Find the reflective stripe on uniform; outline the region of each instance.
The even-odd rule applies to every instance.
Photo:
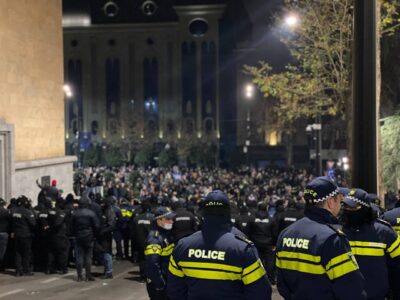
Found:
[[[171,254],[168,270],[174,275],[178,277],[184,277],[184,273],[179,268],[175,262],[173,257]]]
[[[163,256],[167,256],[171,255],[174,248],[175,244],[170,244],[170,245],[162,249],[162,251],[160,255]]]
[[[201,279],[220,280],[242,280],[242,268],[234,266],[216,263],[194,262],[183,261],[178,263],[178,266],[180,266],[185,276]]]
[[[257,260],[256,262],[249,266],[243,269],[242,276],[242,282],[246,285],[248,285],[256,281],[264,276],[265,276],[266,272],[260,260]]]
[[[279,252],[277,253],[276,262],[276,266],[282,269],[297,271],[305,273],[320,275],[324,274],[325,270],[322,265],[309,261],[303,261],[293,258],[291,258],[287,259],[283,257],[279,257]]]
[[[330,260],[327,264],[325,268],[326,268],[326,273],[330,280],[333,280],[338,278],[342,276],[357,270],[358,266],[351,252],[347,253],[345,253],[335,257]]]
[[[397,238],[387,250],[387,253],[391,256],[389,257],[394,258],[400,255],[400,237],[397,237]]]
[[[277,256],[280,258],[287,258],[292,259],[290,258],[304,260],[316,263],[320,263],[321,261],[321,257],[319,256],[297,252],[281,251],[277,253]]]
[[[394,225],[396,226],[392,226],[395,231],[399,234],[400,234],[400,225]]]
[[[157,255],[161,255],[162,251],[162,249],[160,245],[156,244],[151,244],[147,246],[146,247],[145,252],[144,250],[145,255],[151,255],[155,254]]]
[[[326,274],[329,278],[331,280],[338,278],[346,274],[359,269],[357,265],[351,258],[351,253],[345,253],[337,256],[333,258],[329,261],[325,267],[321,264],[321,257],[309,254],[295,252],[279,251],[276,255],[276,266],[282,269],[291,270],[309,274],[320,275]]]
[[[178,263],[179,266],[183,268],[195,268],[212,269],[221,270],[225,271],[238,273],[241,274],[243,270],[242,268],[234,266],[216,263],[196,262],[195,262],[182,261]]]
[[[121,215],[124,217],[132,217],[133,214],[134,213],[128,210],[122,209],[121,211]]]
[[[384,256],[384,249],[388,246],[384,243],[373,242],[357,241],[351,241],[349,242],[351,247],[353,255],[366,256]]]

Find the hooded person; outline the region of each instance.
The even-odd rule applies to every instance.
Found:
[[[181,299],[206,299],[210,300],[225,299],[271,299],[271,287],[266,277],[266,273],[253,243],[240,235],[233,234],[231,221],[229,200],[225,193],[219,190],[215,190],[207,194],[200,207],[203,215],[203,225],[201,230],[179,241],[171,256],[169,267],[167,294],[170,300]]]

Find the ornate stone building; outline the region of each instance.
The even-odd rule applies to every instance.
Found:
[[[225,1],[168,1],[164,0],[126,1],[114,1],[76,1],[76,7],[70,2],[64,9],[64,51],[65,81],[72,89],[72,97],[66,99],[65,119],[67,147],[71,153],[79,135],[81,149],[87,143],[119,143],[123,142],[162,143],[176,143],[195,140],[219,145],[220,133],[220,79],[218,75],[220,70],[220,21],[226,9]]]

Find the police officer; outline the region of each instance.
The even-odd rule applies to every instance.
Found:
[[[276,283],[275,268],[275,254],[274,250],[275,246],[275,238],[273,234],[273,229],[274,219],[269,217],[266,204],[262,202],[258,206],[258,210],[255,215],[255,218],[251,221],[250,226],[250,239],[254,242],[259,254],[260,258],[264,265],[266,269],[268,277],[272,285]]]
[[[300,203],[295,202],[294,200],[289,200],[287,209],[280,213],[275,216],[275,223],[276,237],[286,228],[303,217],[304,215],[304,208],[302,204]]]
[[[366,281],[366,288],[368,299],[384,299],[388,294],[390,289],[392,293],[393,299],[400,299],[400,239],[390,224],[385,221],[378,219],[375,212],[373,211],[371,199],[365,191],[361,189],[352,189],[343,201],[343,230],[349,240],[352,251],[359,265],[360,270],[364,276]]]
[[[95,280],[91,273],[91,269],[93,252],[94,238],[100,227],[99,220],[94,212],[89,208],[90,206],[89,198],[85,195],[79,200],[79,208],[75,210],[71,218],[71,231],[73,236],[75,236],[76,248],[76,259],[77,281],[83,281],[82,271],[84,265],[85,266],[86,276],[86,281],[93,281]]]
[[[172,203],[172,208],[176,215],[174,219],[174,224],[172,232],[174,241],[175,244],[182,238],[190,235],[196,231],[198,225],[195,218],[193,214],[187,210],[184,206],[185,205],[184,200],[180,200]]]
[[[387,211],[383,214],[382,219],[388,222],[398,234],[399,236],[400,234],[400,207],[397,207]]]
[[[129,253],[129,249],[131,248],[131,254],[133,257],[133,243],[131,243],[131,236],[132,238],[131,229],[131,225],[130,225],[133,220],[134,215],[134,211],[133,207],[129,204],[128,200],[124,198],[121,199],[120,209],[121,215],[120,213],[121,220],[118,220],[117,224],[119,228],[119,230],[122,236],[124,255],[125,259],[129,259],[131,257]]]
[[[231,233],[230,211],[229,200],[223,192],[216,190],[207,195],[202,205],[204,220],[202,230],[195,233],[181,240],[176,247],[170,259],[167,292],[169,299],[173,300],[180,299],[206,299],[210,300],[223,299],[261,299],[265,300],[271,299],[271,288],[266,277],[266,273],[253,243],[242,237]]]
[[[158,207],[155,212],[155,221],[153,230],[149,234],[146,241],[145,255],[146,259],[147,290],[151,300],[163,300],[167,299],[165,290],[166,288],[166,280],[169,258],[173,250],[174,246],[172,239],[171,231],[173,224],[173,219],[175,215],[168,207]]]
[[[6,202],[1,197],[0,200],[0,271],[4,271],[4,259],[7,247],[9,235],[10,227],[10,212],[5,208]]]
[[[61,209],[62,207],[62,200],[52,201],[51,207],[48,209],[47,214],[48,214],[47,221],[49,227],[48,234],[48,243],[47,247],[49,252],[48,253],[47,270],[51,273],[57,271],[61,274],[67,274],[67,262],[68,240],[66,234],[65,212]]]
[[[102,259],[104,266],[104,273],[101,279],[112,279],[113,277],[112,270],[113,272],[112,255],[112,233],[115,227],[115,214],[112,208],[112,197],[108,196],[101,204],[102,210],[102,217],[100,221],[100,230],[97,242],[98,249],[99,249],[102,255]]]
[[[25,275],[27,276],[34,275],[31,271],[30,267],[32,254],[32,239],[34,232],[36,224],[36,220],[33,211],[29,209],[29,200],[24,196],[22,196],[17,199],[17,208],[13,210],[12,217],[12,235],[15,239],[15,245],[16,253],[15,257],[16,273],[16,277]]]
[[[145,278],[145,257],[144,253],[146,242],[147,237],[151,230],[151,223],[154,218],[154,214],[151,213],[151,206],[149,200],[143,200],[141,204],[141,208],[142,212],[138,215],[134,217],[132,224],[131,222],[132,241],[135,247],[135,251],[138,255],[137,260],[139,264],[139,268],[141,279],[144,280]]]
[[[338,224],[337,217],[340,211],[342,197],[336,184],[329,177],[318,177],[308,184],[304,192],[304,197],[307,204],[304,217],[284,230],[278,238],[276,252],[277,284],[280,294],[286,299],[306,299],[310,300],[349,299],[353,300],[366,299],[365,281],[351,252],[349,243],[345,235],[335,228],[333,224]]]

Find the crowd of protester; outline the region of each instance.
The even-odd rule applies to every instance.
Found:
[[[70,266],[76,268],[79,280],[94,280],[91,270],[91,262],[104,265],[103,279],[112,278],[112,259],[129,260],[140,265],[141,279],[145,279],[144,251],[146,238],[153,225],[155,210],[160,206],[172,208],[176,214],[173,230],[175,242],[199,229],[202,221],[199,212],[199,202],[212,190],[221,190],[229,196],[231,210],[231,220],[234,226],[253,241],[266,268],[270,282],[275,283],[275,244],[280,232],[303,216],[305,205],[303,191],[307,183],[316,177],[303,169],[288,169],[270,168],[264,169],[244,168],[234,171],[220,169],[150,168],[146,169],[130,166],[112,169],[100,167],[76,170],[74,178],[74,194],[68,194],[64,199],[57,187],[57,183],[54,179],[49,187],[39,185],[37,201],[33,204],[32,200],[23,196],[7,201],[0,199],[0,270],[15,269],[15,276],[30,276],[37,272],[66,274]],[[339,176],[336,180],[340,186],[346,184]],[[84,268],[86,276],[82,276]]]

